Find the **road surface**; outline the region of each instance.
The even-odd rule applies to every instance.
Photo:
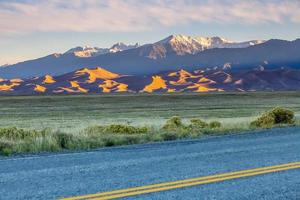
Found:
[[[300,161],[300,127],[289,128],[268,130],[242,134],[195,140],[162,143],[103,149],[98,151],[60,154],[38,155],[22,157],[0,158],[0,199],[55,199],[85,195],[150,185],[161,183],[169,184],[175,181],[182,181],[200,177],[201,181],[205,177],[217,174],[234,173],[251,169],[263,169],[271,166],[272,172],[214,182],[205,184],[198,184],[188,187],[171,188],[163,191],[130,196],[125,199],[224,199],[300,199],[300,167],[283,167],[287,170],[276,171],[276,166],[288,163],[296,163]]]

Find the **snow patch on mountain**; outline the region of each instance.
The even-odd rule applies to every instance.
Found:
[[[73,48],[65,52],[64,54],[73,54],[78,57],[91,57],[104,54],[111,53],[116,53],[122,51],[131,49],[139,47],[139,44],[137,43],[134,45],[127,45],[121,42],[118,42],[111,47],[109,48],[102,48],[87,46],[82,47],[80,46]]]
[[[140,46],[139,43],[137,43],[133,45],[126,45],[125,43],[119,42],[115,44],[110,48],[109,47],[109,52],[114,53],[127,50],[136,48]]]
[[[254,40],[243,42],[236,42],[232,41],[219,37],[203,37],[197,36],[195,37],[183,35],[172,35],[154,44],[170,45],[173,50],[179,55],[192,54],[194,54],[207,49],[220,48],[245,48],[265,42],[266,41],[260,40]]]

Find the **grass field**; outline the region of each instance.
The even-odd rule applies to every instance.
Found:
[[[206,134],[221,134],[227,132],[236,132],[250,129],[249,123],[262,113],[277,106],[288,108],[295,112],[297,120],[300,115],[300,93],[294,92],[277,92],[275,93],[232,93],[188,94],[165,94],[111,95],[80,95],[58,96],[0,96],[0,129],[2,135],[0,139],[0,150],[5,154],[29,152],[56,151],[67,149],[89,149],[107,146],[142,143],[153,141],[160,141],[184,138],[196,138]],[[192,118],[199,118],[207,122],[218,121],[222,123],[221,128],[196,128],[189,125]],[[160,129],[171,116],[179,116],[183,122],[182,128],[167,130]],[[124,124],[132,127],[119,127],[118,124]],[[16,127],[25,130],[9,129],[2,129]],[[109,127],[109,125],[116,125],[116,127]]]
[[[205,94],[157,94],[149,95],[145,94],[137,95],[89,95],[67,96],[0,96],[0,127],[9,127],[13,126],[21,128],[40,129],[46,128],[57,129],[69,132],[76,131],[92,125],[96,125],[116,123],[122,123],[134,125],[147,125],[160,126],[168,118],[172,116],[177,115],[185,119],[196,118],[202,118],[208,120],[217,119],[222,122],[227,123],[246,123],[253,119],[264,111],[277,106],[281,106],[289,108],[296,112],[296,116],[300,114],[300,92],[287,92],[277,93],[227,93]]]

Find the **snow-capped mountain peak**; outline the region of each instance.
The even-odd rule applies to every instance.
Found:
[[[261,40],[255,40],[243,42],[236,42],[232,41],[219,37],[208,37],[194,36],[196,37],[184,35],[178,34],[180,35],[171,35],[164,39],[157,42],[153,44],[154,48],[150,52],[148,57],[154,59],[165,57],[168,52],[173,52],[178,55],[195,54],[202,51],[209,49],[218,48],[245,48],[254,45],[259,44],[265,42]]]
[[[114,53],[121,51],[122,51],[135,48],[139,47],[140,46],[137,42],[135,45],[126,45],[125,43],[119,42],[115,44],[109,49],[109,52]]]
[[[110,53],[114,53],[130,49],[139,47],[139,44],[137,43],[134,45],[126,45],[125,43],[119,42],[110,47],[111,48],[101,48],[88,46],[82,46],[84,47],[79,46],[71,49],[65,52],[64,54],[73,54],[78,57],[91,57],[104,54]]]
[[[219,37],[207,37],[195,36],[195,37],[183,35],[179,34],[180,35],[172,35],[156,43],[165,44],[169,44],[175,47],[178,45],[184,46],[188,46],[193,47],[194,51],[196,52],[207,49],[218,48],[246,48],[246,47],[262,43],[265,41],[261,40],[255,40],[243,42],[236,42]]]
[[[71,49],[66,52],[65,53],[65,54],[69,54],[73,53],[75,56],[80,57],[89,57],[99,54],[99,52],[102,52],[101,49],[100,49],[96,47],[92,47],[87,45],[87,46],[82,47],[80,46],[76,47]]]

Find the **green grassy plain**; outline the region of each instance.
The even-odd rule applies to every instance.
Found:
[[[300,92],[275,92],[273,93],[225,93],[203,94],[150,94],[128,95],[79,95],[57,96],[0,96],[0,127],[14,127],[30,129],[41,129],[48,128],[60,130],[66,132],[73,132],[94,125],[102,125],[116,123],[135,125],[160,126],[169,118],[176,115],[184,119],[199,118],[207,120],[218,120],[226,124],[239,123],[247,123],[263,112],[276,106],[280,106],[292,109],[298,115],[300,115]]]

